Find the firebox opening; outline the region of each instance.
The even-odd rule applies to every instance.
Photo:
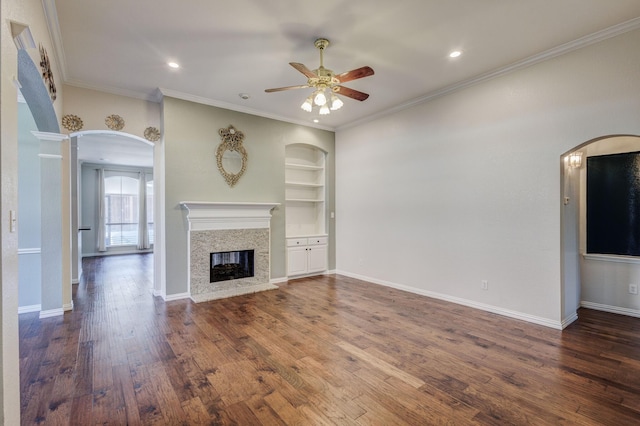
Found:
[[[245,278],[254,276],[254,250],[244,250],[242,251],[235,251],[211,253],[210,257],[211,261],[210,276],[210,282],[230,280]]]

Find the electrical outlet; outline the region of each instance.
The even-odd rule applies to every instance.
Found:
[[[628,291],[629,294],[637,295],[638,293],[638,285],[636,284],[629,284]]]
[[[486,280],[482,280],[481,283],[481,289],[484,290],[488,290],[488,281]]]

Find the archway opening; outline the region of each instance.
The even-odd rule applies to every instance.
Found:
[[[154,144],[137,136],[122,132],[101,130],[89,130],[71,134],[72,152],[76,152],[77,158],[72,160],[72,166],[75,170],[74,177],[76,195],[72,209],[73,220],[79,231],[74,246],[74,283],[78,282],[82,274],[82,258],[118,254],[149,253],[154,251],[154,202]],[[154,282],[151,276],[149,282]]]
[[[591,158],[629,153],[640,152],[640,135],[611,135],[589,140],[561,156],[561,209],[563,287],[563,318],[566,325],[577,318],[577,309],[581,307],[640,317],[640,296],[633,293],[633,289],[640,287],[640,257],[591,252],[587,248],[587,164]],[[580,154],[582,160],[577,164],[572,164],[570,156],[576,153]]]

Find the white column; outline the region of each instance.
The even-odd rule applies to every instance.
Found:
[[[42,271],[42,306],[40,314],[40,318],[62,315],[65,310],[72,309],[71,288],[71,191],[69,153],[69,143],[67,135],[54,133],[38,132],[32,132],[40,141],[41,175],[41,214],[42,228],[41,247]]]

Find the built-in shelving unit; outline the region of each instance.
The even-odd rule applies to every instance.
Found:
[[[327,243],[325,210],[326,188],[325,161],[325,152],[313,146],[301,144],[296,144],[285,147],[285,174],[286,228],[288,259],[288,276],[316,273],[327,269]]]

